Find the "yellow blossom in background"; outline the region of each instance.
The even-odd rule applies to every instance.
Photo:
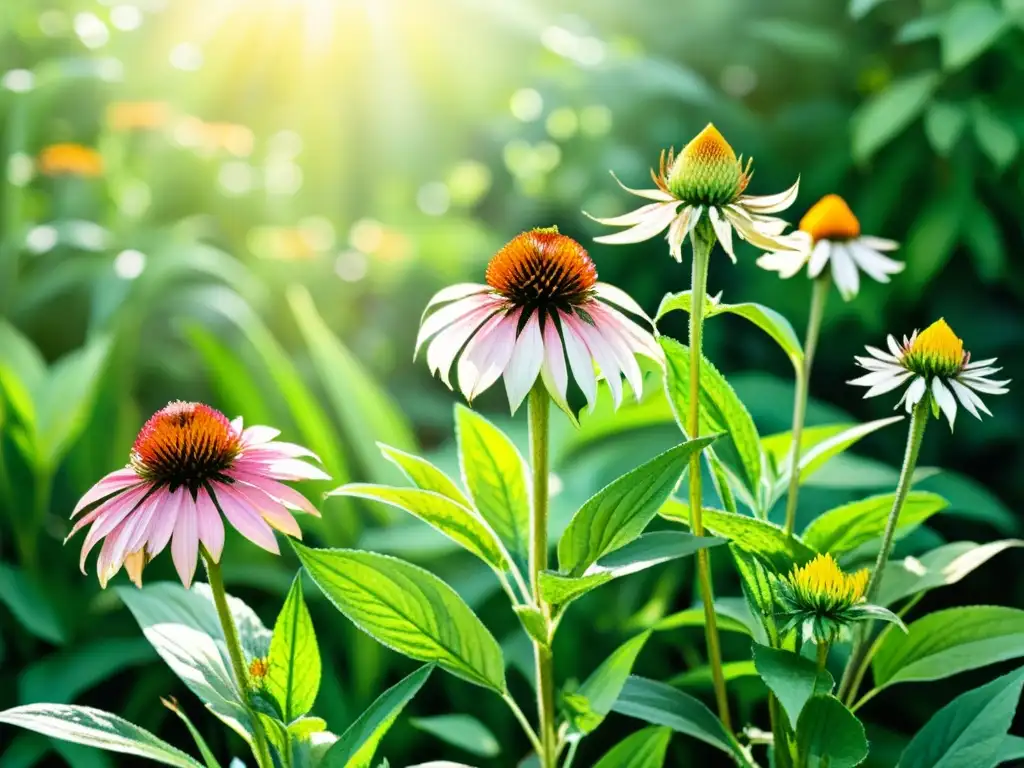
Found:
[[[104,167],[103,159],[99,152],[92,148],[73,143],[60,143],[45,147],[38,156],[37,163],[40,173],[50,176],[67,175],[73,175],[91,178],[99,177],[103,173]]]
[[[159,101],[124,101],[111,103],[107,109],[106,118],[108,126],[116,131],[153,130],[161,128],[167,125],[172,114],[170,106],[167,102]]]

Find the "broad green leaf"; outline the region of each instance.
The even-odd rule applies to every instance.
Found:
[[[1001,765],[1009,762],[1024,760],[1024,738],[1007,734],[1004,738],[999,749],[997,756],[997,764]],[[1012,764],[1018,765],[1017,761]]]
[[[967,0],[954,4],[946,16],[941,29],[940,37],[943,67],[948,70],[954,70],[962,68],[990,48],[1008,27],[1008,21],[1003,12],[984,0]]]
[[[931,613],[910,624],[907,633],[889,632],[871,661],[876,688],[880,688],[903,682],[936,680],[994,663],[1024,656],[1024,610],[999,606],[960,606]]]
[[[970,184],[960,183],[930,198],[923,206],[911,225],[901,252],[907,266],[902,280],[907,290],[921,290],[938,274],[951,258],[966,220],[965,215],[972,197]]]
[[[558,546],[559,567],[563,573],[577,577],[583,575],[591,565],[607,554],[629,543],[640,535],[672,492],[686,468],[691,456],[711,444],[717,437],[709,436],[683,443],[657,456],[638,468],[617,479],[594,495],[576,512],[562,536]]]
[[[1024,668],[1020,668],[976,689],[962,694],[937,712],[909,743],[901,756],[897,768],[990,768],[998,763],[1007,732],[1014,718],[1024,683]]]
[[[951,512],[955,512],[958,516],[990,525],[1008,538],[1021,533],[1021,521],[1016,511],[1011,509],[990,490],[980,483],[962,474],[943,469],[938,475],[928,478],[928,489],[946,498],[949,502]]]
[[[499,429],[486,419],[465,406],[457,405],[455,418],[460,462],[465,483],[478,511],[513,554],[525,561],[529,557],[530,505],[527,478],[528,468],[512,441]]]
[[[1000,224],[995,215],[982,200],[973,200],[968,216],[973,225],[963,231],[963,241],[970,252],[975,269],[980,279],[987,284],[994,284],[1007,272],[1008,258],[1006,245]]]
[[[795,565],[801,565],[814,558],[816,552],[797,537],[785,533],[782,528],[772,523],[742,514],[730,513],[706,507],[702,514],[704,528],[715,535],[729,540],[737,546],[754,553],[765,559],[779,572],[788,572]],[[664,518],[690,525],[691,518],[689,505],[672,497],[661,508],[658,513]]]
[[[222,407],[225,413],[244,414],[247,422],[258,424],[274,424],[274,416],[257,381],[236,349],[199,323],[184,324],[183,331],[191,348],[196,351],[201,358],[217,403]]]
[[[1016,539],[977,544],[969,541],[946,544],[922,555],[888,562],[879,587],[877,603],[884,606],[889,606],[900,600],[928,590],[956,583],[998,554],[1008,549],[1024,546],[1024,541]]]
[[[346,439],[346,445],[354,451],[365,472],[375,482],[391,482],[393,471],[381,471],[376,439],[406,451],[417,449],[416,441],[407,418],[385,388],[376,382],[360,362],[331,331],[319,313],[308,290],[294,284],[287,289],[288,301],[307,346],[324,391],[336,414]]]
[[[380,741],[409,702],[422,687],[432,672],[434,665],[425,665],[402,680],[379,696],[326,752],[318,768],[364,768],[370,765]]]
[[[714,684],[712,671],[710,665],[703,665],[685,671],[671,678],[667,682],[672,685],[684,689],[711,690]],[[760,677],[753,661],[749,660],[728,661],[722,664],[723,679],[728,683],[738,679]]]
[[[751,417],[733,389],[713,365],[705,359],[701,361],[700,388],[700,435],[726,433],[715,445],[712,452],[744,491],[745,501],[750,507],[755,508],[761,484],[762,460],[758,433]],[[680,428],[686,434],[685,428],[689,397],[689,351],[687,347],[667,337],[660,337],[660,342],[666,355],[666,392]]]
[[[934,150],[943,157],[948,157],[959,140],[967,121],[967,110],[959,104],[935,100],[931,103],[925,113],[924,123],[925,133]]]
[[[540,574],[540,588],[543,599],[550,604],[562,607],[591,590],[614,579],[644,570],[669,561],[690,555],[701,549],[722,544],[723,540],[710,537],[697,537],[685,532],[673,531],[661,531],[643,534],[628,544],[610,553],[590,567],[579,577],[565,576],[555,572],[545,571]]]
[[[850,0],[848,11],[851,18],[858,20],[862,19],[872,10],[888,0]]]
[[[662,768],[672,734],[672,729],[665,727],[649,727],[632,734],[617,744],[597,762],[593,768]]]
[[[352,483],[333,490],[328,495],[339,495],[381,502],[405,511],[424,521],[498,570],[503,571],[509,567],[500,543],[491,528],[470,509],[441,494],[416,488],[397,488],[357,483]]]
[[[647,631],[630,639],[617,648],[584,682],[576,692],[565,696],[565,705],[574,710],[570,726],[571,732],[577,735],[585,735],[591,733],[600,725],[611,710],[631,673],[637,657],[652,633]]]
[[[429,572],[399,559],[374,553],[340,549],[314,549],[292,542],[301,562],[314,581],[337,608],[359,627],[383,644],[416,660],[434,662],[451,673],[470,682],[501,692],[505,691],[504,663],[499,645],[479,619],[451,587]]]
[[[757,641],[766,642],[776,634],[774,586],[771,577],[771,572],[762,557],[733,542],[729,547],[740,578],[748,615],[751,619],[750,634]]]
[[[663,617],[654,624],[652,629],[656,631],[668,631],[685,627],[703,627],[705,622],[704,610],[702,606],[697,606]],[[716,603],[717,626],[720,632],[732,632],[751,635],[751,628],[741,621],[720,611]]]
[[[891,83],[886,89],[863,103],[854,114],[852,120],[852,150],[855,161],[864,162],[900,133],[916,119],[928,102],[941,80],[940,75],[933,71],[924,71]]]
[[[165,708],[174,713],[183,723],[193,738],[207,768],[221,768],[219,763],[207,744],[205,739],[201,733],[194,725],[175,699],[171,698],[167,699],[161,697],[161,702]]]
[[[834,681],[830,673],[826,670],[819,674],[816,663],[811,660],[791,651],[772,648],[755,642],[753,646],[753,658],[757,671],[782,705],[792,726],[798,723],[801,713],[808,700],[816,694],[828,695],[833,691]]]
[[[1020,143],[1014,128],[980,101],[972,105],[972,120],[975,138],[979,146],[992,162],[998,170],[1003,171],[1011,164],[1018,155]]]
[[[130,755],[181,768],[202,768],[201,764],[184,753],[145,730],[113,714],[89,707],[52,704],[30,704],[0,712],[0,722],[24,728],[54,738],[118,753]]]
[[[0,387],[6,395],[13,412],[30,432],[35,432],[36,408],[33,399],[33,392],[38,391],[45,383],[47,372],[45,361],[31,340],[5,320],[0,320]]]
[[[790,359],[795,366],[799,365],[803,358],[802,346],[792,326],[786,318],[775,310],[757,303],[723,304],[710,299],[706,299],[705,317],[709,318],[721,314],[732,314],[742,317],[760,328],[774,340]],[[675,310],[681,310],[689,313],[692,305],[692,295],[691,290],[679,293],[668,293],[662,300],[655,317],[655,322],[669,312]]]
[[[65,642],[65,631],[58,607],[36,580],[16,566],[0,563],[0,602],[7,606],[17,621],[31,634],[52,644],[59,645]]]
[[[379,447],[384,457],[396,465],[407,478],[419,489],[438,493],[468,508],[473,508],[472,503],[450,477],[437,467],[427,460],[421,457],[381,443]]]
[[[829,552],[837,556],[882,536],[895,498],[895,493],[867,498],[841,506],[824,513],[809,524],[801,535],[805,543],[819,552]],[[936,494],[920,491],[913,491],[908,494],[897,523],[897,532],[906,533],[948,506],[946,500]]]
[[[666,726],[677,732],[696,738],[735,757],[742,756],[731,734],[726,731],[717,717],[699,700],[664,683],[640,677],[630,676],[613,708],[615,712],[640,719],[655,725]]]
[[[501,745],[492,733],[476,718],[462,714],[452,714],[409,719],[411,725],[455,747],[480,757],[491,758],[498,756],[501,752]]]
[[[270,649],[268,671],[264,682],[268,691],[277,701],[285,723],[290,723],[312,710],[319,689],[321,674],[321,663],[318,645],[311,617],[303,599],[301,573],[295,577],[275,624]]]
[[[852,712],[834,696],[827,694],[816,694],[809,699],[804,706],[796,728],[797,751],[806,757],[808,766],[827,766],[831,768],[853,768],[863,762],[868,754],[868,744],[864,727]]]

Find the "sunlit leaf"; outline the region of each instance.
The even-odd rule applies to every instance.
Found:
[[[311,617],[303,599],[301,573],[294,580],[275,623],[270,647],[268,671],[264,681],[267,690],[277,701],[285,723],[289,723],[308,713],[312,709],[319,688],[321,673],[321,659]]]
[[[865,161],[900,133],[917,118],[940,82],[939,73],[932,71],[924,71],[892,83],[882,92],[872,97],[861,105],[852,118],[853,140],[852,151],[856,160]]]
[[[380,449],[384,457],[396,465],[402,472],[417,488],[438,493],[468,508],[472,508],[472,503],[453,480],[440,469],[422,457],[408,453],[384,444],[380,444]]]
[[[824,694],[816,694],[811,697],[804,706],[796,728],[797,752],[808,757],[808,764],[828,766],[832,768],[853,768],[861,763],[868,756],[868,744],[863,724],[835,696]]]
[[[565,706],[573,711],[570,717],[570,732],[580,736],[591,733],[600,725],[611,710],[631,673],[637,657],[650,636],[649,630],[630,639],[617,648],[583,683],[578,690],[565,696]]]
[[[662,768],[672,734],[672,729],[665,727],[649,727],[630,735],[616,745],[595,764],[594,768]]]
[[[851,551],[859,546],[882,536],[895,499],[895,494],[887,494],[856,501],[827,511],[811,522],[803,532],[802,537],[805,543],[819,552],[829,552],[836,555]],[[921,491],[912,491],[907,495],[897,523],[897,531],[905,534],[948,506],[946,500],[937,494]]]
[[[985,0],[968,0],[953,4],[943,23],[940,37],[943,65],[946,70],[953,70],[961,68],[986,51],[1003,33],[1009,27],[1004,13]]]
[[[785,711],[791,725],[795,727],[806,704],[811,697],[817,694],[830,694],[834,686],[834,680],[827,670],[819,673],[815,662],[791,651],[773,648],[756,643],[753,646],[753,656],[757,671],[774,694]]]

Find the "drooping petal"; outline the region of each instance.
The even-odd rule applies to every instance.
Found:
[[[459,359],[457,366],[457,375],[459,388],[470,403],[479,394],[495,383],[505,370],[512,353],[521,311],[517,309],[505,315],[497,315],[491,318],[469,342]]]
[[[645,241],[657,235],[666,229],[676,216],[676,210],[679,205],[678,201],[662,205],[657,211],[650,214],[640,223],[628,229],[609,235],[594,237],[595,241],[604,244],[630,244]]]
[[[291,481],[306,480],[331,480],[330,476],[318,468],[304,462],[293,459],[283,459],[265,464],[265,475],[274,479]]]
[[[610,389],[616,409],[621,405],[622,399],[621,373],[614,354],[600,333],[590,324],[573,316],[567,316],[567,321],[578,337],[582,339],[588,351],[590,359],[596,362]]]
[[[244,472],[228,471],[228,476],[257,487],[291,508],[303,511],[316,517],[320,517],[321,513],[306,497],[294,489],[281,483],[257,474]]]
[[[598,305],[590,308],[591,314],[597,313],[603,320],[616,326],[623,334],[634,352],[645,356],[660,363],[664,362],[664,353],[651,333],[612,307],[602,307]]]
[[[505,386],[511,411],[514,414],[536,381],[544,361],[544,343],[540,329],[539,312],[533,312],[526,322],[517,339],[504,375]]]
[[[883,362],[895,364],[899,364],[900,360],[899,356],[890,355],[875,347],[870,345],[866,345],[866,350],[874,357]]]
[[[721,245],[734,264],[737,260],[733,250],[732,235],[732,228],[724,217],[720,212],[718,208],[711,206],[708,210],[710,220],[715,233]]]
[[[980,420],[981,416],[979,412],[979,408],[990,415],[991,414],[979,397],[972,392],[969,388],[950,378],[947,383],[959,400],[962,405],[976,418]]]
[[[785,191],[770,195],[761,196],[745,195],[740,197],[737,203],[745,208],[757,213],[764,214],[774,213],[789,208],[798,196],[800,180],[799,176],[795,183]]]
[[[905,391],[903,396],[897,404],[896,408],[901,404],[905,403],[907,412],[911,412],[925,394],[927,387],[927,383],[925,378],[921,376],[916,376]]]
[[[220,512],[204,487],[198,490],[195,503],[197,534],[201,542],[214,562],[219,562],[223,549],[225,537],[225,531]]]
[[[179,487],[173,492],[167,491],[161,496],[160,503],[152,524],[149,537],[146,544],[146,551],[150,558],[155,557],[167,546],[173,532],[181,506],[193,503],[190,492],[187,488]]]
[[[674,197],[660,189],[636,189],[626,186],[616,175],[613,170],[609,172],[622,189],[634,195],[647,199],[663,202],[673,201]]]
[[[893,240],[867,235],[863,235],[859,238],[859,242],[872,249],[878,251],[890,251],[898,249],[899,243]]]
[[[288,510],[278,501],[274,499],[260,489],[245,483],[236,483],[231,486],[234,491],[245,499],[252,507],[258,511],[266,522],[278,531],[301,540],[302,532],[297,522]]]
[[[565,352],[555,319],[549,316],[545,320],[543,331],[544,357],[541,373],[545,386],[550,395],[557,405],[565,411],[570,412],[566,396],[568,381],[568,374],[565,357]]]
[[[248,446],[256,446],[268,443],[281,434],[280,430],[267,426],[255,425],[244,430],[242,437],[243,443]]]
[[[965,371],[971,371],[975,369],[988,367],[997,361],[997,358],[992,358],[988,359],[968,363],[965,367]]]
[[[956,399],[946,386],[944,385],[941,377],[935,376],[932,381],[931,391],[942,412],[946,415],[951,430],[953,429],[957,408]]]
[[[117,492],[126,490],[137,484],[144,482],[132,468],[128,467],[109,473],[89,489],[77,503],[71,515],[72,519],[84,509],[90,505],[106,498]]]
[[[246,538],[258,546],[274,554],[279,554],[279,547],[272,528],[264,520],[261,515],[252,508],[245,498],[235,493],[231,486],[221,485],[216,490],[216,502],[230,524]]]
[[[195,504],[183,504],[179,509],[175,524],[171,546],[172,558],[179,577],[186,589],[190,588],[193,580],[198,559],[199,538],[198,537]]]
[[[849,301],[855,297],[859,290],[859,273],[845,246],[833,243],[831,253],[832,275],[837,288],[844,300]]]
[[[787,236],[772,234],[765,230],[764,222],[757,222],[742,210],[733,205],[725,207],[722,211],[739,236],[756,247],[766,251],[785,250],[792,250],[797,247],[796,242]]]
[[[110,534],[135,509],[137,505],[144,497],[148,489],[144,487],[129,491],[119,496],[107,506],[103,507],[103,513],[96,517],[84,540],[80,556],[80,570],[85,574],[85,562],[90,551],[99,541]],[[74,534],[78,528],[87,521],[89,517],[83,518],[69,536]]]
[[[483,307],[471,313],[439,333],[427,346],[427,359],[428,367],[432,374],[438,374],[447,387],[451,390],[450,371],[455,359],[472,335],[479,330],[495,310],[490,307]]]
[[[776,251],[765,253],[757,259],[757,266],[767,270],[777,272],[781,278],[786,279],[793,277],[798,273],[807,261],[807,254],[792,250],[790,251]]]
[[[877,282],[884,283],[890,282],[890,275],[898,273],[904,268],[904,264],[889,258],[856,242],[851,242],[846,245],[847,252],[859,268]]]
[[[236,461],[235,467],[242,461],[274,462],[286,458],[310,458],[322,464],[320,457],[312,451],[302,446],[286,442],[276,441],[263,445],[245,448]]]
[[[470,283],[459,283],[446,287],[434,295],[425,307],[421,317],[421,324],[431,308],[440,304],[459,300],[475,294],[490,292],[490,287],[484,284]]]
[[[594,287],[594,293],[598,298],[616,305],[621,308],[645,319],[651,322],[651,319],[638,303],[624,291],[613,285],[605,283],[597,283]]]
[[[905,383],[913,374],[911,371],[901,371],[903,372],[889,374],[888,378],[883,379],[874,385],[865,393],[864,397],[868,398],[883,394],[893,390]]]
[[[1007,393],[1006,385],[1010,383],[1011,380],[998,381],[994,382],[989,380],[973,378],[962,374],[957,378],[960,382],[974,390],[987,394],[998,395]]]
[[[690,222],[692,216],[694,215],[695,209],[691,207],[685,207],[673,220],[668,229],[667,236],[670,252],[670,256],[678,262],[682,262],[682,247],[691,229]]]
[[[574,329],[567,314],[559,311],[563,339],[570,368],[574,378],[584,395],[588,403],[589,410],[593,411],[596,404],[597,394],[597,384],[593,361],[586,346],[585,342]]]
[[[415,344],[414,359],[418,354],[423,344],[431,337],[450,325],[473,311],[482,307],[500,303],[500,299],[488,293],[482,293],[478,292],[439,309],[424,320],[419,330]]]
[[[662,201],[648,204],[634,210],[618,216],[602,218],[593,216],[585,211],[583,211],[584,215],[596,222],[604,225],[613,226],[632,226],[640,223],[646,219],[648,215],[654,213],[663,207],[666,203]]]
[[[124,560],[124,567],[127,572],[130,579],[138,588],[142,588],[142,577],[144,568],[147,560],[145,551],[140,549],[127,555]]]
[[[642,374],[629,341],[620,330],[614,320],[610,321],[603,313],[599,312],[595,317],[595,329],[603,339],[614,356],[617,364],[633,392],[638,403],[642,397],[643,379]]]
[[[808,269],[808,274],[812,279],[816,278],[821,274],[829,260],[832,250],[832,243],[827,240],[820,240],[814,246],[811,252]]]

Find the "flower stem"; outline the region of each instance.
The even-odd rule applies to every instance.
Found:
[[[812,365],[831,281],[828,273],[813,281],[811,302],[802,363],[796,370],[796,387],[793,411],[792,442],[790,461],[790,475],[785,518],[785,530],[787,534],[792,534],[795,528],[797,505],[800,483],[800,474],[799,467],[801,452],[801,441],[805,419]]]
[[[533,496],[529,560],[530,584],[534,600],[544,616],[546,622],[550,627],[551,609],[540,596],[539,577],[548,564],[548,542],[549,414],[550,398],[543,384],[538,380],[529,396],[529,438],[533,479]],[[555,768],[556,750],[553,661],[551,648],[535,639],[533,643],[535,656],[539,734],[542,751],[538,756],[541,768]]]
[[[819,675],[825,671],[826,669],[827,660],[830,647],[829,643],[819,642],[817,645],[817,671]]]
[[[911,487],[925,430],[930,415],[931,399],[927,394],[913,409],[909,426],[907,445],[894,500],[883,535],[881,547],[865,593],[867,603],[873,602],[877,595],[884,570],[892,551],[899,516]],[[872,622],[861,624],[837,694],[840,699],[855,697],[854,677],[862,663]]]
[[[252,749],[259,768],[273,768],[274,764],[270,755],[265,733],[257,714],[248,702],[248,673],[234,621],[229,608],[220,564],[213,559],[205,549],[201,549],[208,576],[209,584],[223,632],[240,697],[248,713],[252,728],[253,740]]]
[[[686,431],[690,440],[700,437],[700,367],[702,356],[702,336],[709,258],[714,242],[714,234],[706,232],[702,222],[693,232],[693,259],[691,283],[691,305],[689,331],[690,363],[689,380],[690,387]],[[697,573],[705,616],[705,633],[718,713],[726,730],[731,733],[732,728],[723,670],[720,643],[714,604],[709,550],[705,548],[697,551]],[[689,502],[692,532],[698,536],[703,535],[704,529],[702,516],[703,504],[700,452],[691,455],[689,467]]]

